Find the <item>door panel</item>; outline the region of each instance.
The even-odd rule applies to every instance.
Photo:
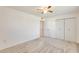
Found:
[[[76,42],[76,20],[74,19],[69,19],[65,20],[65,40]]]
[[[64,20],[56,20],[56,33],[57,39],[64,39]]]

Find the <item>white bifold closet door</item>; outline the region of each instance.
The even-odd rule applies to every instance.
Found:
[[[62,20],[56,19],[58,20],[54,19],[50,19],[46,21],[45,24],[45,36],[46,36],[58,39],[63,39],[64,41],[64,20]]]
[[[50,20],[46,20],[45,23],[45,29],[44,32],[45,30],[44,34],[45,36],[53,38],[56,38],[56,21],[52,19],[48,19]]]
[[[76,42],[76,19],[65,19],[65,40],[69,41]]]
[[[62,19],[57,19],[56,22],[56,37],[57,39],[61,39],[64,40],[64,36],[65,32],[64,31],[64,20]]]

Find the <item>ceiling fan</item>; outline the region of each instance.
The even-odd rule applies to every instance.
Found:
[[[53,7],[51,6],[47,6],[45,7],[46,6],[35,9],[36,12],[43,14],[49,13],[53,13],[53,9],[52,11]]]

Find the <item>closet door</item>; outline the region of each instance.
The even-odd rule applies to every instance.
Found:
[[[62,19],[63,20],[59,19],[57,20],[56,21],[56,38],[59,39],[63,39],[64,41],[64,20]]]
[[[76,42],[76,19],[66,19],[65,22],[65,40],[69,41]]]
[[[45,33],[44,31],[45,35],[45,36],[53,38],[56,38],[56,21],[52,19],[50,19],[46,21],[45,24],[45,31],[44,29]]]

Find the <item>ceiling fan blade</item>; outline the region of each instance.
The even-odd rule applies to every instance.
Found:
[[[53,11],[49,11],[47,12],[53,13]]]
[[[42,12],[42,9],[35,9],[36,12]]]
[[[48,6],[48,9],[52,7],[53,6]]]

